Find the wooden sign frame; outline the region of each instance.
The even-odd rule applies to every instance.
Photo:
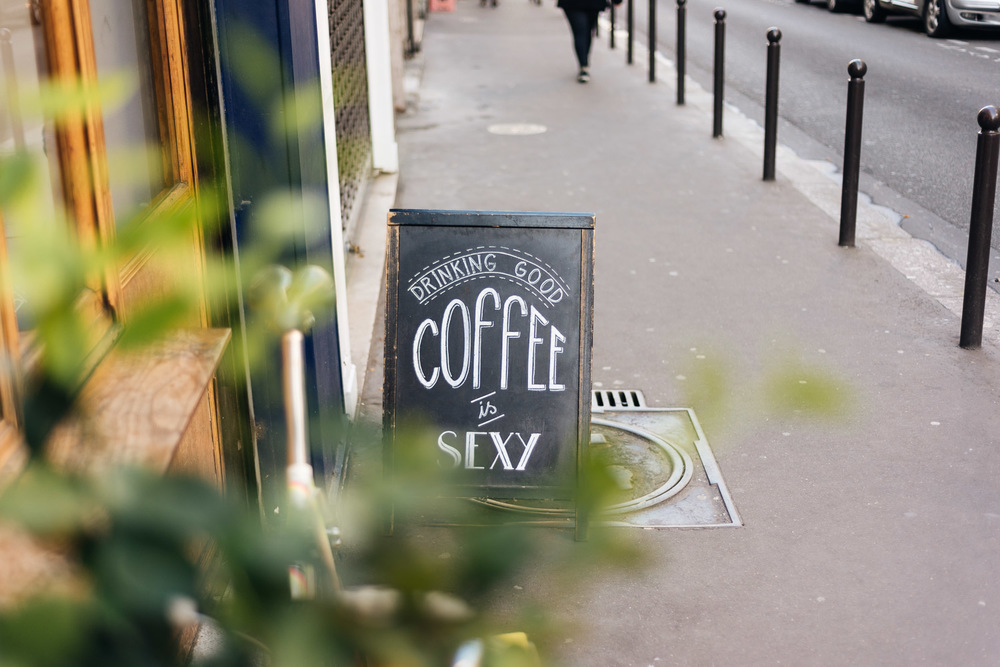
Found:
[[[590,417],[593,310],[594,214],[482,211],[392,210],[388,215],[383,423],[385,475],[393,477],[397,447],[414,445],[397,440],[397,428],[415,419],[438,428],[425,443],[445,466],[455,470],[454,497],[574,500],[578,539],[586,536],[587,516],[579,494],[588,458]]]

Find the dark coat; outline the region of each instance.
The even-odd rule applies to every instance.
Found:
[[[572,10],[594,12],[600,12],[609,7],[609,0],[557,0],[557,7]]]

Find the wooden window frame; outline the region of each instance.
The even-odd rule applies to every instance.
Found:
[[[155,220],[159,212],[193,205],[197,196],[190,103],[190,91],[184,56],[186,44],[179,0],[146,0],[161,139],[164,174],[170,181],[155,197],[145,213],[145,220]],[[57,132],[61,169],[67,201],[82,243],[94,244],[114,240],[115,223],[111,199],[103,123],[100,109],[95,104],[78,116],[67,120]],[[50,78],[86,86],[96,84],[98,77],[89,4],[88,0],[51,0],[45,7],[42,16]],[[101,283],[93,286],[105,301],[110,316],[118,322],[127,319],[123,292],[127,285],[149,262],[155,249],[146,248],[120,266],[110,268]],[[195,238],[194,242],[203,249],[203,239]]]
[[[165,184],[135,224],[154,224],[161,212],[181,210],[197,216],[198,198],[190,88],[186,66],[186,44],[182,0],[145,0],[146,4]],[[62,120],[54,127],[63,200],[79,242],[86,248],[113,242],[116,234],[102,114],[98,103],[94,103]],[[41,25],[47,64],[46,81],[71,86],[96,86],[98,75],[89,0],[33,0],[28,10]],[[24,455],[19,432],[20,381],[31,370],[39,353],[27,334],[18,330],[6,264],[6,237],[0,239],[0,353],[5,368],[0,369],[0,482],[5,470],[17,469]],[[103,274],[91,277],[77,305],[91,316],[92,369],[113,346],[119,325],[128,319],[127,289],[155,261],[156,247],[145,247],[117,266],[107,267]],[[191,241],[200,271],[204,277],[205,243],[202,231],[196,224]],[[194,326],[208,326],[209,316],[204,298]]]
[[[17,465],[23,458],[24,454],[19,433],[19,428],[21,421],[18,397],[20,393],[17,383],[20,376],[18,365],[18,327],[7,263],[0,261],[0,344],[0,362],[4,370],[0,374],[0,406],[2,413],[0,420],[0,483],[3,482],[4,472]],[[4,232],[3,215],[0,211],[0,257],[7,258],[6,234]]]

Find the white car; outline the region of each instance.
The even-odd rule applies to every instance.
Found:
[[[951,33],[953,27],[963,28],[1000,30],[1000,0],[862,0],[863,14],[868,23],[878,23],[884,21],[888,14],[900,14],[917,16],[922,19],[925,31],[930,37],[943,37]],[[828,0],[828,6],[832,4],[842,4],[842,0]]]

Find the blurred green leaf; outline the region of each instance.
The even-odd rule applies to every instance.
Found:
[[[100,496],[117,522],[130,526],[151,527],[161,535],[179,544],[186,544],[193,538],[202,538],[219,534],[241,516],[212,485],[201,479],[181,475],[161,476],[142,469],[122,468],[109,473],[99,488]]]
[[[64,667],[73,663],[71,657],[79,650],[90,627],[87,608],[66,598],[37,597],[11,612],[0,615],[0,663],[6,667]]]
[[[130,613],[140,613],[165,619],[171,601],[179,596],[197,597],[198,571],[183,552],[184,545],[168,541],[155,522],[140,530],[112,530],[93,551],[92,566],[98,593],[107,601]]]
[[[102,516],[101,508],[88,487],[80,481],[57,473],[45,465],[36,464],[29,467],[14,482],[4,489],[0,498],[0,516],[7,520],[15,522],[35,534],[44,537],[65,536],[79,531]]]
[[[270,194],[256,204],[251,220],[251,234],[260,250],[271,253],[271,262],[280,261],[280,253],[285,252],[292,247],[293,242],[301,242],[308,245],[323,235],[329,224],[329,215],[325,197],[319,193],[278,191]]]
[[[770,372],[765,379],[765,396],[768,409],[774,413],[791,412],[815,416],[829,417],[842,415],[848,407],[849,392],[844,384],[830,372],[796,363],[789,363]]]
[[[138,305],[129,313],[129,317],[123,329],[118,344],[123,350],[127,350],[145,347],[163,338],[164,331],[176,328],[187,320],[197,304],[196,300],[185,294],[172,292],[159,299]]]
[[[163,148],[157,143],[149,143],[130,146],[107,152],[107,159],[108,181],[119,186],[131,186],[148,187],[149,183],[162,184],[164,180],[163,169]]]
[[[27,153],[18,152],[11,155],[0,157],[0,207],[6,208],[12,205],[16,199],[20,199],[35,191],[38,179],[37,163],[34,157]]]
[[[301,85],[297,87],[278,101],[272,115],[272,134],[275,140],[284,141],[288,140],[297,141],[298,137],[317,129],[321,126],[323,113],[321,92],[318,81],[310,85]]]
[[[252,28],[242,23],[237,22],[227,27],[229,44],[236,45],[236,53],[228,61],[235,79],[246,94],[253,100],[262,106],[280,93],[282,78],[280,62],[270,43],[265,40]]]
[[[714,426],[724,423],[732,408],[731,398],[734,392],[732,372],[733,364],[725,362],[720,356],[706,355],[706,359],[700,359],[684,373],[688,379],[685,384],[684,403],[694,408],[703,424]]]
[[[128,100],[136,91],[136,79],[130,72],[121,71],[116,73],[103,75],[97,83],[84,83],[78,80],[68,80],[54,79],[42,83],[36,96],[25,95],[21,97],[22,112],[28,116],[35,115],[53,119],[59,123],[71,114],[83,113],[93,106],[99,106],[105,111],[113,110]]]

